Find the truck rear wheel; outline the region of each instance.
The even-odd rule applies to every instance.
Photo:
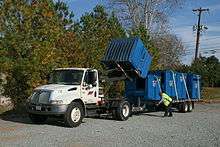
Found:
[[[115,114],[114,114],[117,120],[119,120],[124,121],[128,119],[131,113],[131,108],[129,102],[125,101],[122,101],[122,103],[121,101],[119,105],[116,109]]]
[[[188,111],[188,104],[186,102],[182,102],[178,104],[178,106],[179,112],[180,112],[184,113]]]
[[[195,108],[194,101],[192,101],[192,109],[194,109]]]
[[[46,122],[46,121],[48,117],[43,115],[31,114],[29,114],[29,117],[33,123],[40,124],[41,124],[45,122]]]
[[[186,111],[191,112],[192,112],[193,106],[192,107],[192,102],[188,102],[187,105],[188,103],[188,110]]]
[[[68,108],[66,113],[64,117],[64,119],[66,126],[71,127],[75,127],[79,126],[82,122],[83,116],[84,118],[83,113],[83,108],[81,104],[77,102],[72,102]]]
[[[182,112],[185,113],[188,111],[188,105],[185,101],[182,105]]]

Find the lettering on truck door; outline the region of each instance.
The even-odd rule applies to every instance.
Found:
[[[95,70],[87,70],[85,74],[82,87],[81,92],[82,90],[82,97],[85,102],[86,103],[90,103],[88,104],[95,103],[96,103],[98,99],[98,80],[97,71]]]

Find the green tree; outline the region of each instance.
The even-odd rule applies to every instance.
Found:
[[[114,14],[108,15],[103,6],[97,5],[93,10],[93,12],[89,13],[87,13],[81,17],[80,21],[75,31],[77,31],[78,38],[80,38],[80,48],[82,52],[84,60],[81,60],[81,65],[85,67],[90,67],[98,69],[103,73],[104,73],[103,67],[100,62],[103,57],[106,50],[107,45],[111,39],[120,38],[125,37],[125,32],[123,28]],[[118,95],[118,93],[122,94],[123,90],[123,82],[118,82],[114,83],[105,83],[104,87],[105,87],[106,92],[105,92],[107,95],[110,94],[114,96]]]
[[[1,1],[0,6],[0,66],[1,72],[7,75],[7,83],[5,86],[5,94],[13,98],[15,103],[24,101],[32,92],[33,88],[46,83],[46,78],[52,69],[58,67],[76,66],[79,67],[92,67],[102,69],[100,62],[101,59],[104,54],[108,41],[112,38],[122,37],[125,36],[125,32],[115,16],[107,14],[102,6],[95,7],[93,12],[84,15],[79,22],[73,22],[72,18],[73,14],[68,9],[67,5],[59,0],[56,4],[53,0],[37,1],[30,1],[22,0],[20,1],[8,0],[6,1]]]
[[[211,56],[207,58],[206,61],[206,63],[207,67],[206,65],[208,72],[207,77],[209,81],[208,82],[210,87],[213,87],[219,85],[218,83],[220,76],[220,63],[218,59],[218,58],[215,57],[215,56]]]
[[[208,76],[207,78],[208,72],[206,63],[206,59],[205,57],[201,57],[197,60],[193,61],[193,62],[190,68],[190,71],[196,74],[199,74],[202,78],[202,85],[204,86],[208,86]]]
[[[57,43],[57,48],[60,48],[62,53],[61,54],[62,58],[68,61],[68,66],[87,67],[102,69],[100,62],[105,52],[105,50],[110,39],[124,37],[125,35],[124,30],[117,19],[114,14],[108,15],[105,11],[104,7],[97,5],[91,13],[87,13],[81,17],[79,22],[75,22],[74,26],[66,31],[60,38]]]
[[[201,57],[194,61],[193,62],[191,66],[183,66],[179,68],[180,71],[185,72],[190,72],[201,75],[202,79],[202,85],[206,87],[215,87],[220,85],[220,63],[218,59],[214,56],[211,56],[207,58],[205,57]]]
[[[80,47],[80,41],[75,32],[68,30],[69,31],[65,31],[64,35],[63,33],[62,35],[56,43],[56,47],[60,49],[61,53],[59,55],[62,60],[61,61],[66,61],[66,65],[62,64],[64,68],[65,67],[83,67],[82,62],[83,61],[87,60],[86,59],[84,54],[85,54]]]
[[[59,58],[60,50],[56,48],[56,42],[63,33],[63,26],[58,17],[57,12],[54,8],[54,4],[52,0],[38,1],[28,1],[24,0],[18,1],[11,0],[7,0],[2,2],[0,9],[0,31],[2,35],[0,39],[0,54],[2,55],[0,59],[1,63],[0,66],[3,71],[7,76],[7,84],[5,88],[5,94],[13,98],[16,103],[26,99],[30,95],[33,88],[41,84],[46,82],[46,75],[50,72],[52,68],[60,66],[65,63]]]
[[[73,12],[69,10],[69,8],[66,3],[60,0],[58,0],[54,5],[54,7],[58,16],[59,19],[62,24],[62,26],[66,29],[72,29],[74,26],[73,18],[74,16]]]
[[[89,13],[87,13],[83,16],[81,17],[79,27],[79,33],[76,34],[80,35],[77,37],[80,38],[80,42],[81,46],[80,47],[84,55],[84,60],[82,60],[82,64],[80,65],[87,67],[94,67],[92,68],[102,69],[100,62],[105,52],[105,50],[109,41],[113,38],[120,38],[125,36],[125,34],[124,30],[117,19],[114,14],[113,14],[109,16],[105,11],[103,6],[98,5],[94,8],[93,12]]]

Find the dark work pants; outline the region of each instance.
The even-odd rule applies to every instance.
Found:
[[[171,109],[172,103],[171,103],[167,106],[165,106],[165,111],[164,116],[168,116],[172,117],[172,107]]]

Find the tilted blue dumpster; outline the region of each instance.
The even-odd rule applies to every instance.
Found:
[[[149,70],[150,68],[152,58],[145,47],[140,39],[141,38],[136,37],[135,38],[117,39],[111,41],[108,46],[105,54],[103,60],[102,58],[102,63],[104,63],[108,69],[118,69],[119,66],[128,74],[134,75],[135,74],[142,78],[146,78]]]

